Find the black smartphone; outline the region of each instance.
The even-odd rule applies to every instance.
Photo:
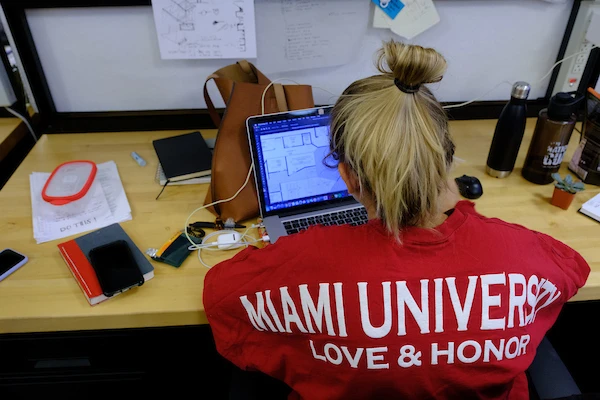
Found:
[[[89,253],[90,262],[95,271],[104,295],[109,297],[135,286],[140,286],[145,282],[142,274],[127,242],[123,240],[119,240],[92,249]]]
[[[5,249],[0,252],[0,281],[1,281],[14,272],[28,261],[27,257],[11,249]]]

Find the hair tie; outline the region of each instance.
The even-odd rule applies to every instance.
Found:
[[[401,82],[398,78],[394,78],[394,83],[397,87],[397,88],[403,92],[408,94],[412,94],[418,92],[420,88],[421,84],[411,85],[407,85]]]

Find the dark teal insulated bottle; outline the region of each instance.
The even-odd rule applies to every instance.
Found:
[[[504,178],[510,175],[514,167],[519,149],[523,138],[526,122],[526,101],[530,91],[530,86],[527,82],[519,81],[513,85],[511,93],[511,98],[502,111],[498,120],[488,156],[486,170],[487,174],[493,177],[500,178]]]

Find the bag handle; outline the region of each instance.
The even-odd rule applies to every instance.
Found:
[[[235,82],[239,80],[239,75],[235,76],[236,74],[231,71],[232,65],[220,69],[208,76],[204,83],[203,92],[204,97],[210,117],[217,129],[220,126],[221,120],[208,91],[207,85],[209,81],[218,78],[227,79]],[[246,76],[245,82],[260,83],[269,82],[268,78],[261,74],[256,72],[254,67],[246,60],[241,60],[236,63],[237,65]],[[224,99],[226,103],[228,99]]]
[[[256,83],[260,82],[252,67],[250,63],[246,60],[241,60],[236,63],[239,65],[243,72],[245,72],[249,77],[251,82]]]
[[[279,112],[284,112],[289,111],[284,89],[282,84],[277,83],[272,85],[274,90],[275,95],[277,104],[278,106]]]
[[[209,81],[220,77],[216,74],[210,74],[207,78],[204,84],[203,92],[205,101],[210,117],[214,124],[216,128],[219,128],[221,121],[221,119],[208,92],[207,85]]]

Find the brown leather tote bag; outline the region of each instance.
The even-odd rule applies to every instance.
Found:
[[[249,62],[243,60],[234,64],[221,68],[207,78],[204,87],[204,96],[211,119],[218,128],[218,133],[213,154],[211,184],[204,203],[206,205],[218,200],[226,199],[234,195],[244,183],[252,163],[246,127],[246,119],[251,116],[260,115],[262,111],[261,100],[264,91],[271,82],[268,78]],[[264,107],[264,114],[315,107],[310,85],[290,85],[272,84],[265,94]],[[208,209],[225,221],[228,218],[233,218],[236,222],[259,216],[259,206],[253,172],[248,183],[235,199],[216,205]],[[217,112],[207,90],[207,84],[210,80],[214,81],[226,105],[226,109],[222,120]]]

